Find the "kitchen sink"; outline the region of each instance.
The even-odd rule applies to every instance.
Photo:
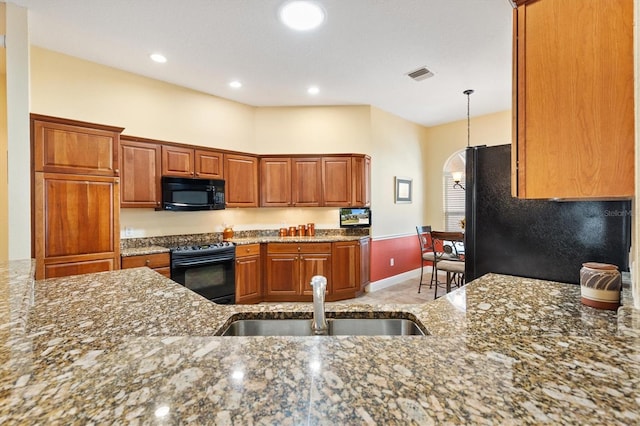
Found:
[[[328,329],[328,335],[357,335],[378,336],[425,335],[415,322],[405,319],[374,319],[333,318],[327,319]],[[221,335],[225,336],[312,336],[311,319],[244,319],[233,321]]]

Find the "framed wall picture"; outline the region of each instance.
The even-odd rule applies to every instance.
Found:
[[[412,179],[403,177],[395,177],[395,203],[412,203]]]

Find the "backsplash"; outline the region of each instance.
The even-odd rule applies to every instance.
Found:
[[[147,237],[141,238],[131,238],[121,239],[120,244],[121,250],[152,246],[171,247],[175,247],[187,245],[203,244],[219,242],[223,242],[222,232],[211,233],[176,235]],[[315,229],[316,236],[367,236],[370,232],[369,228],[344,229],[338,228],[336,229]],[[269,229],[267,230],[258,230],[236,231],[233,238],[278,237],[278,230]]]

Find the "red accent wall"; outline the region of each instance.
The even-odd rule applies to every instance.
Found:
[[[378,240],[373,240],[371,244],[371,274],[370,279],[373,282],[397,275],[420,267],[420,249],[417,235]],[[394,266],[390,266],[390,259],[394,258]]]

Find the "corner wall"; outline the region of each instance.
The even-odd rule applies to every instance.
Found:
[[[8,260],[26,259],[31,257],[31,196],[29,105],[29,49],[27,9],[7,2],[6,7],[6,62],[7,136],[8,152],[7,156],[8,182]]]
[[[8,145],[7,122],[7,104],[6,81],[6,49],[0,46],[0,262],[8,260],[8,180],[7,182],[8,174],[7,170],[8,166],[7,159]],[[6,3],[0,3],[0,34],[6,35]]]

